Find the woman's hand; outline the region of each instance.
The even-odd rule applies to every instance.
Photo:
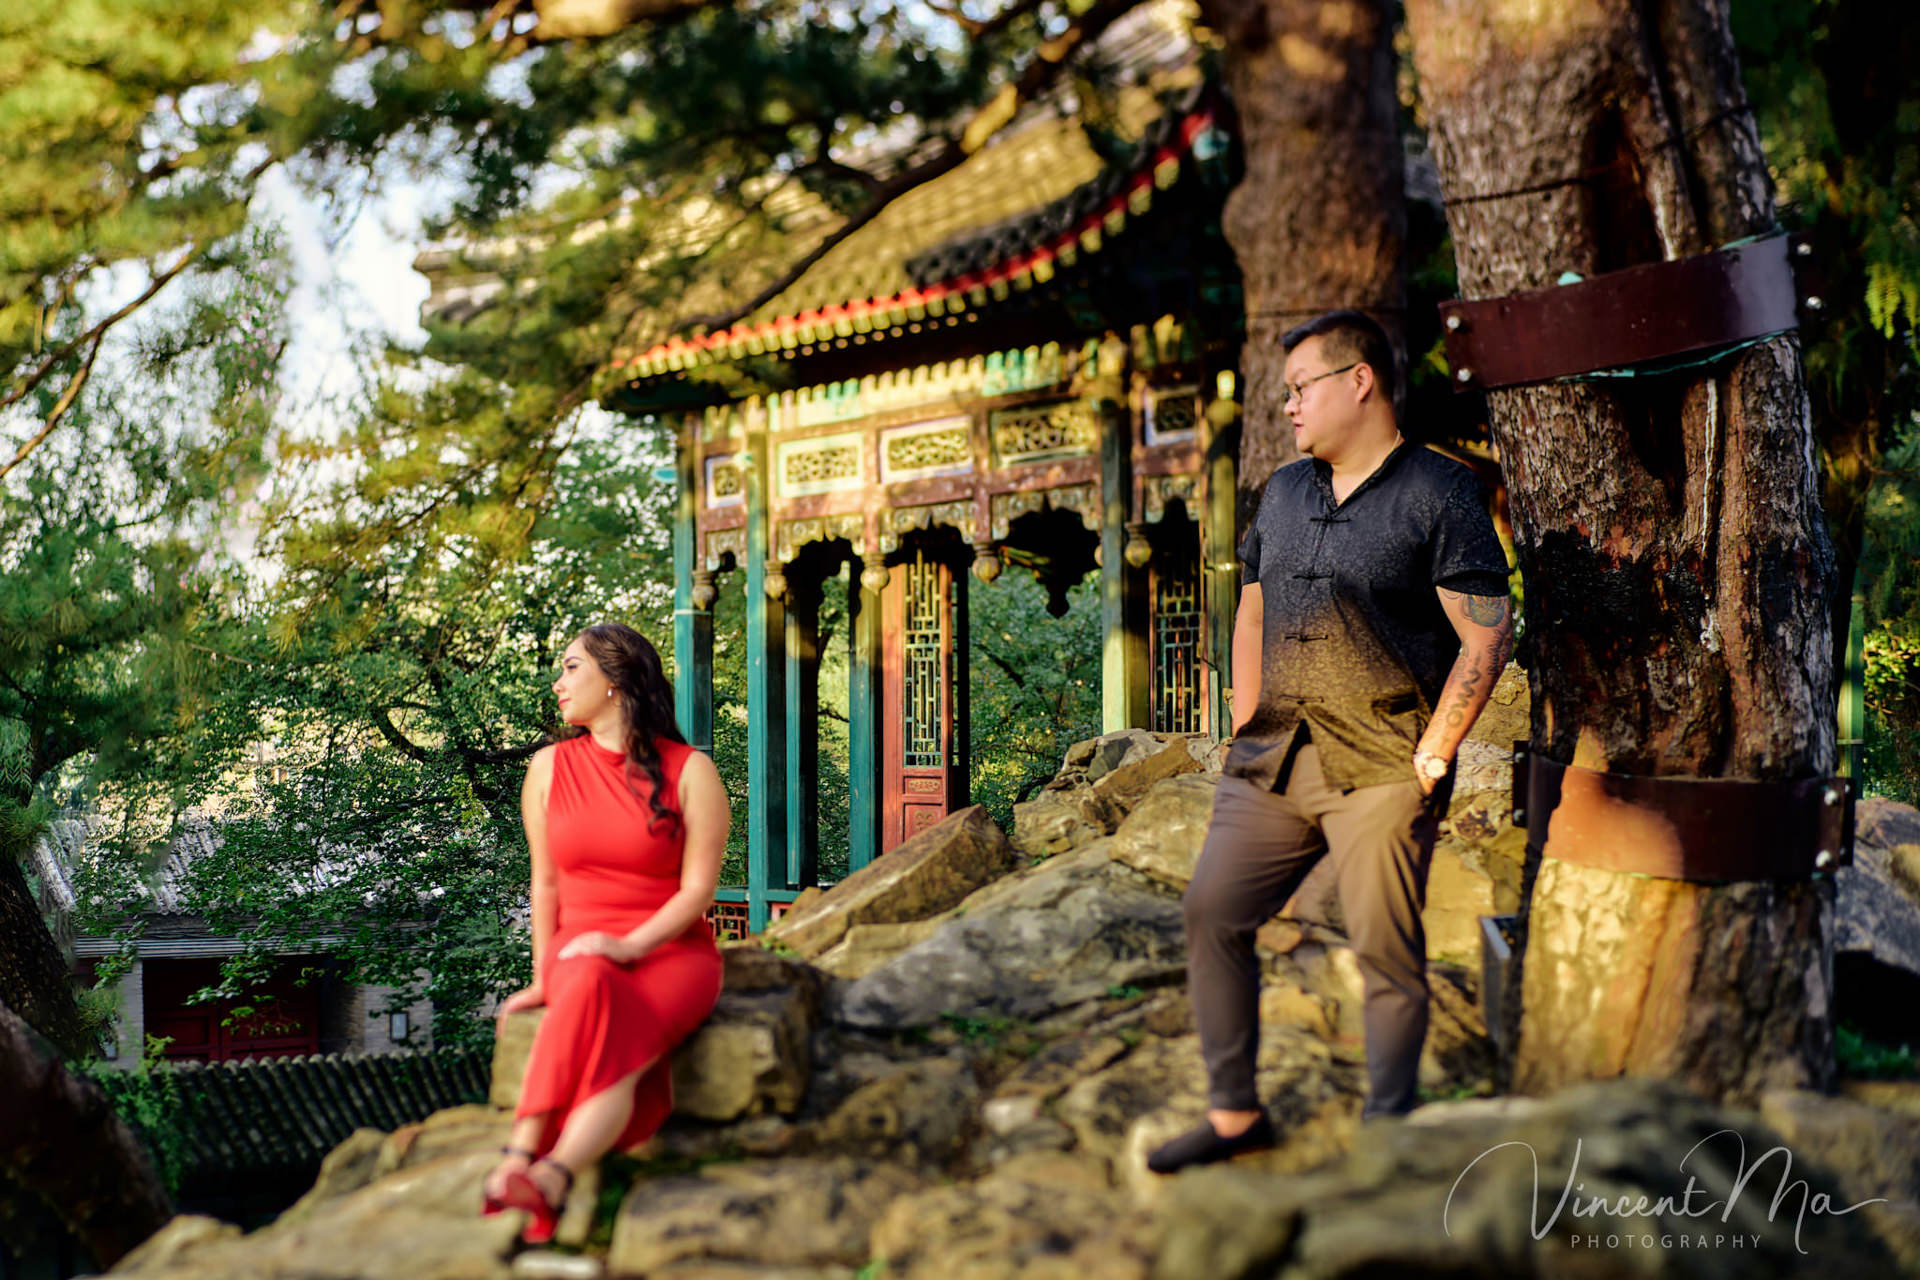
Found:
[[[513,1013],[544,1006],[546,1001],[543,989],[540,983],[536,982],[528,987],[509,996],[502,1002],[497,1011],[496,1018],[504,1018]]]
[[[559,951],[557,959],[563,960],[580,957],[599,956],[619,964],[628,964],[640,958],[640,953],[625,938],[602,932],[585,932],[570,941]]]

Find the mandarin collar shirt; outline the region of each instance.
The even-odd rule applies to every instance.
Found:
[[[1303,724],[1315,745],[1328,783],[1343,790],[1413,779],[1412,756],[1459,650],[1458,638],[1436,595],[1439,588],[1481,595],[1506,596],[1509,566],[1471,471],[1432,450],[1403,442],[1342,502],[1335,501],[1328,464],[1306,457],[1274,471],[1239,550],[1244,583],[1259,583],[1263,602],[1261,689],[1257,710],[1233,741],[1224,769],[1266,788],[1274,787],[1292,741]]]

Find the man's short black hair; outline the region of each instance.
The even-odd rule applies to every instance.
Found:
[[[1348,362],[1369,364],[1388,406],[1394,405],[1397,382],[1394,349],[1384,329],[1369,316],[1355,310],[1338,310],[1325,313],[1286,332],[1281,339],[1283,351],[1289,353],[1309,338],[1322,337],[1325,352],[1335,367]]]

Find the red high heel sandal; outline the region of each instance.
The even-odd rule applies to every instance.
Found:
[[[483,1190],[483,1200],[481,1216],[486,1217],[496,1216],[508,1207],[507,1203],[503,1200],[495,1198]],[[520,1156],[531,1162],[538,1158],[534,1151],[510,1146],[503,1146],[499,1151],[506,1156]]]
[[[565,1181],[558,1200],[551,1202],[527,1173],[517,1171],[507,1176],[504,1206],[525,1211],[531,1216],[521,1235],[521,1240],[528,1245],[545,1244],[553,1238],[561,1214],[574,1183],[574,1171],[549,1157],[541,1157],[533,1163],[548,1165],[559,1171]]]

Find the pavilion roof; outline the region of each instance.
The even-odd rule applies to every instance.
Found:
[[[776,230],[746,244],[729,241],[733,221],[699,199],[674,211],[633,276],[694,260],[693,273],[669,305],[643,308],[628,322],[595,381],[599,393],[633,405],[667,382],[720,375],[720,366],[805,358],[821,344],[879,341],[941,324],[1032,289],[1108,248],[1165,193],[1225,154],[1224,115],[1178,6],[1170,1],[1138,8],[1104,34],[1097,48],[1107,85],[1096,101],[1069,85],[1030,108],[959,166],[902,194],[868,223],[834,246],[771,299],[726,328],[711,329],[703,318],[726,314],[774,284],[845,224],[824,199],[771,175],[748,191],[776,214]],[[431,250],[416,261],[434,286],[423,310],[431,323],[464,325],[510,287],[487,264],[506,261],[530,247],[516,240]],[[911,164],[910,154],[878,164]]]
[[[950,172],[904,195],[871,223],[839,244],[772,300],[730,327],[712,331],[657,331],[614,356],[607,377],[628,384],[752,357],[788,354],[840,339],[878,340],[941,318],[978,309],[1039,284],[1106,247],[1165,192],[1223,149],[1219,110],[1206,85],[1195,78],[1181,92],[1165,96],[1144,90],[1122,94],[1121,123],[1130,142],[1111,160],[1099,154],[1080,121],[1070,116],[1044,118]]]

